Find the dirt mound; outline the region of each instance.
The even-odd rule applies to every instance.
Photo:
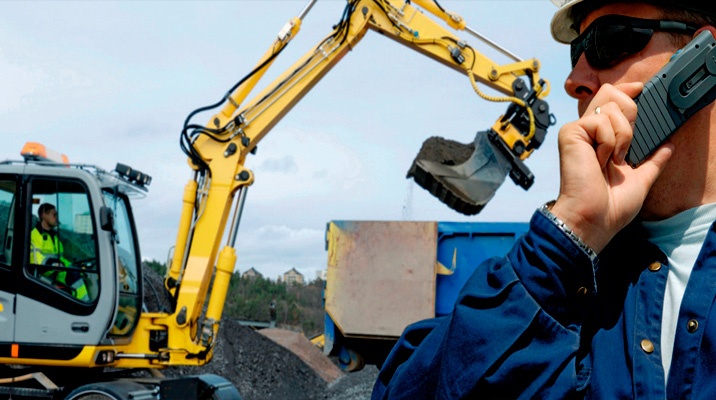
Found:
[[[258,399],[322,399],[326,384],[318,375],[294,354],[254,331],[233,321],[229,320],[224,323],[220,330],[212,361],[201,367],[172,367],[162,372],[168,376],[175,376],[210,373],[225,377],[237,387],[245,400]]]
[[[171,303],[164,288],[164,279],[152,269],[143,264],[142,266],[143,280],[143,303],[147,311],[152,312],[168,312],[171,308]]]
[[[265,329],[259,331],[260,334],[270,339],[295,354],[317,373],[322,379],[328,383],[332,383],[344,376],[344,373],[334,364],[314,345],[304,336],[299,333],[283,329],[275,328]]]
[[[273,400],[308,400],[333,398],[338,394],[320,376],[296,355],[261,334],[230,319],[225,319],[221,323],[212,361],[202,367],[171,367],[161,371],[167,376],[176,376],[200,374],[215,374],[227,378],[238,388],[244,400],[260,399]],[[169,308],[169,302],[164,296],[163,279],[149,268],[144,268],[145,278],[144,298],[148,311],[157,311],[164,307]],[[150,284],[156,289],[157,295],[155,296]],[[370,382],[362,382],[362,386],[367,386]]]
[[[416,169],[416,160],[422,160],[431,161],[446,165],[458,165],[464,162],[471,156],[475,149],[474,143],[464,144],[453,140],[445,139],[441,137],[434,136],[425,140],[422,145],[421,149],[415,158],[405,178],[415,177]]]

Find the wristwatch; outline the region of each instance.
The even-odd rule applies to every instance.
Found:
[[[539,211],[567,236],[570,240],[580,248],[588,257],[592,263],[592,265],[596,265],[598,255],[577,235],[562,221],[550,211],[556,200],[551,201],[546,203],[538,209]]]

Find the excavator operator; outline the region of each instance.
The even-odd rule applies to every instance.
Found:
[[[504,258],[491,259],[479,266],[461,292],[451,315],[409,325],[383,366],[373,392],[373,399],[468,398],[535,399],[716,399],[716,391],[716,187],[716,107],[707,101],[649,158],[635,169],[625,161],[640,108],[634,100],[648,81],[697,35],[712,51],[699,60],[704,66],[687,78],[714,77],[716,38],[716,3],[704,1],[551,0],[559,9],[551,21],[552,36],[559,42],[571,45],[572,70],[565,82],[566,93],[576,99],[580,118],[561,127],[558,140],[561,179],[558,197],[534,212],[529,229]],[[645,113],[653,130],[659,123],[659,115]]]
[[[31,232],[30,262],[37,265],[65,267],[70,266],[71,262],[63,257],[64,251],[62,244],[55,229],[58,225],[58,212],[54,205],[44,202],[39,208],[38,213],[39,221]],[[64,290],[80,301],[90,302],[87,287],[79,272],[51,268],[40,272],[41,280]]]

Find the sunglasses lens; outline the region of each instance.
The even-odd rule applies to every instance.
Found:
[[[624,54],[625,46],[629,41],[629,36],[630,30],[626,27],[622,25],[600,25],[595,27],[592,44],[585,51],[587,59],[592,66],[596,68],[606,68],[614,61]]]
[[[620,21],[602,20],[598,19],[589,26],[586,31],[571,43],[571,55],[572,67],[574,68],[582,53],[585,53],[587,60],[592,67],[599,69],[607,68],[624,55],[633,54],[642,50],[648,43],[653,33],[653,29],[640,29]]]

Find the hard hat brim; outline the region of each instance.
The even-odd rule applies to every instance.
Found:
[[[568,44],[578,36],[577,31],[573,28],[574,22],[572,14],[572,10],[573,6],[584,1],[585,0],[570,0],[566,1],[563,1],[561,6],[555,13],[551,22],[551,32],[554,39],[561,43]],[[554,1],[552,2],[559,6],[558,2]]]
[[[552,3],[560,8],[555,13],[551,22],[551,32],[554,39],[561,43],[568,44],[578,36],[578,27],[576,27],[572,10],[574,6],[586,0],[552,0]],[[682,0],[674,6],[714,18],[716,18],[716,7],[711,3],[706,4],[703,0]],[[662,0],[652,0],[646,2],[655,5],[674,5],[672,1]]]

